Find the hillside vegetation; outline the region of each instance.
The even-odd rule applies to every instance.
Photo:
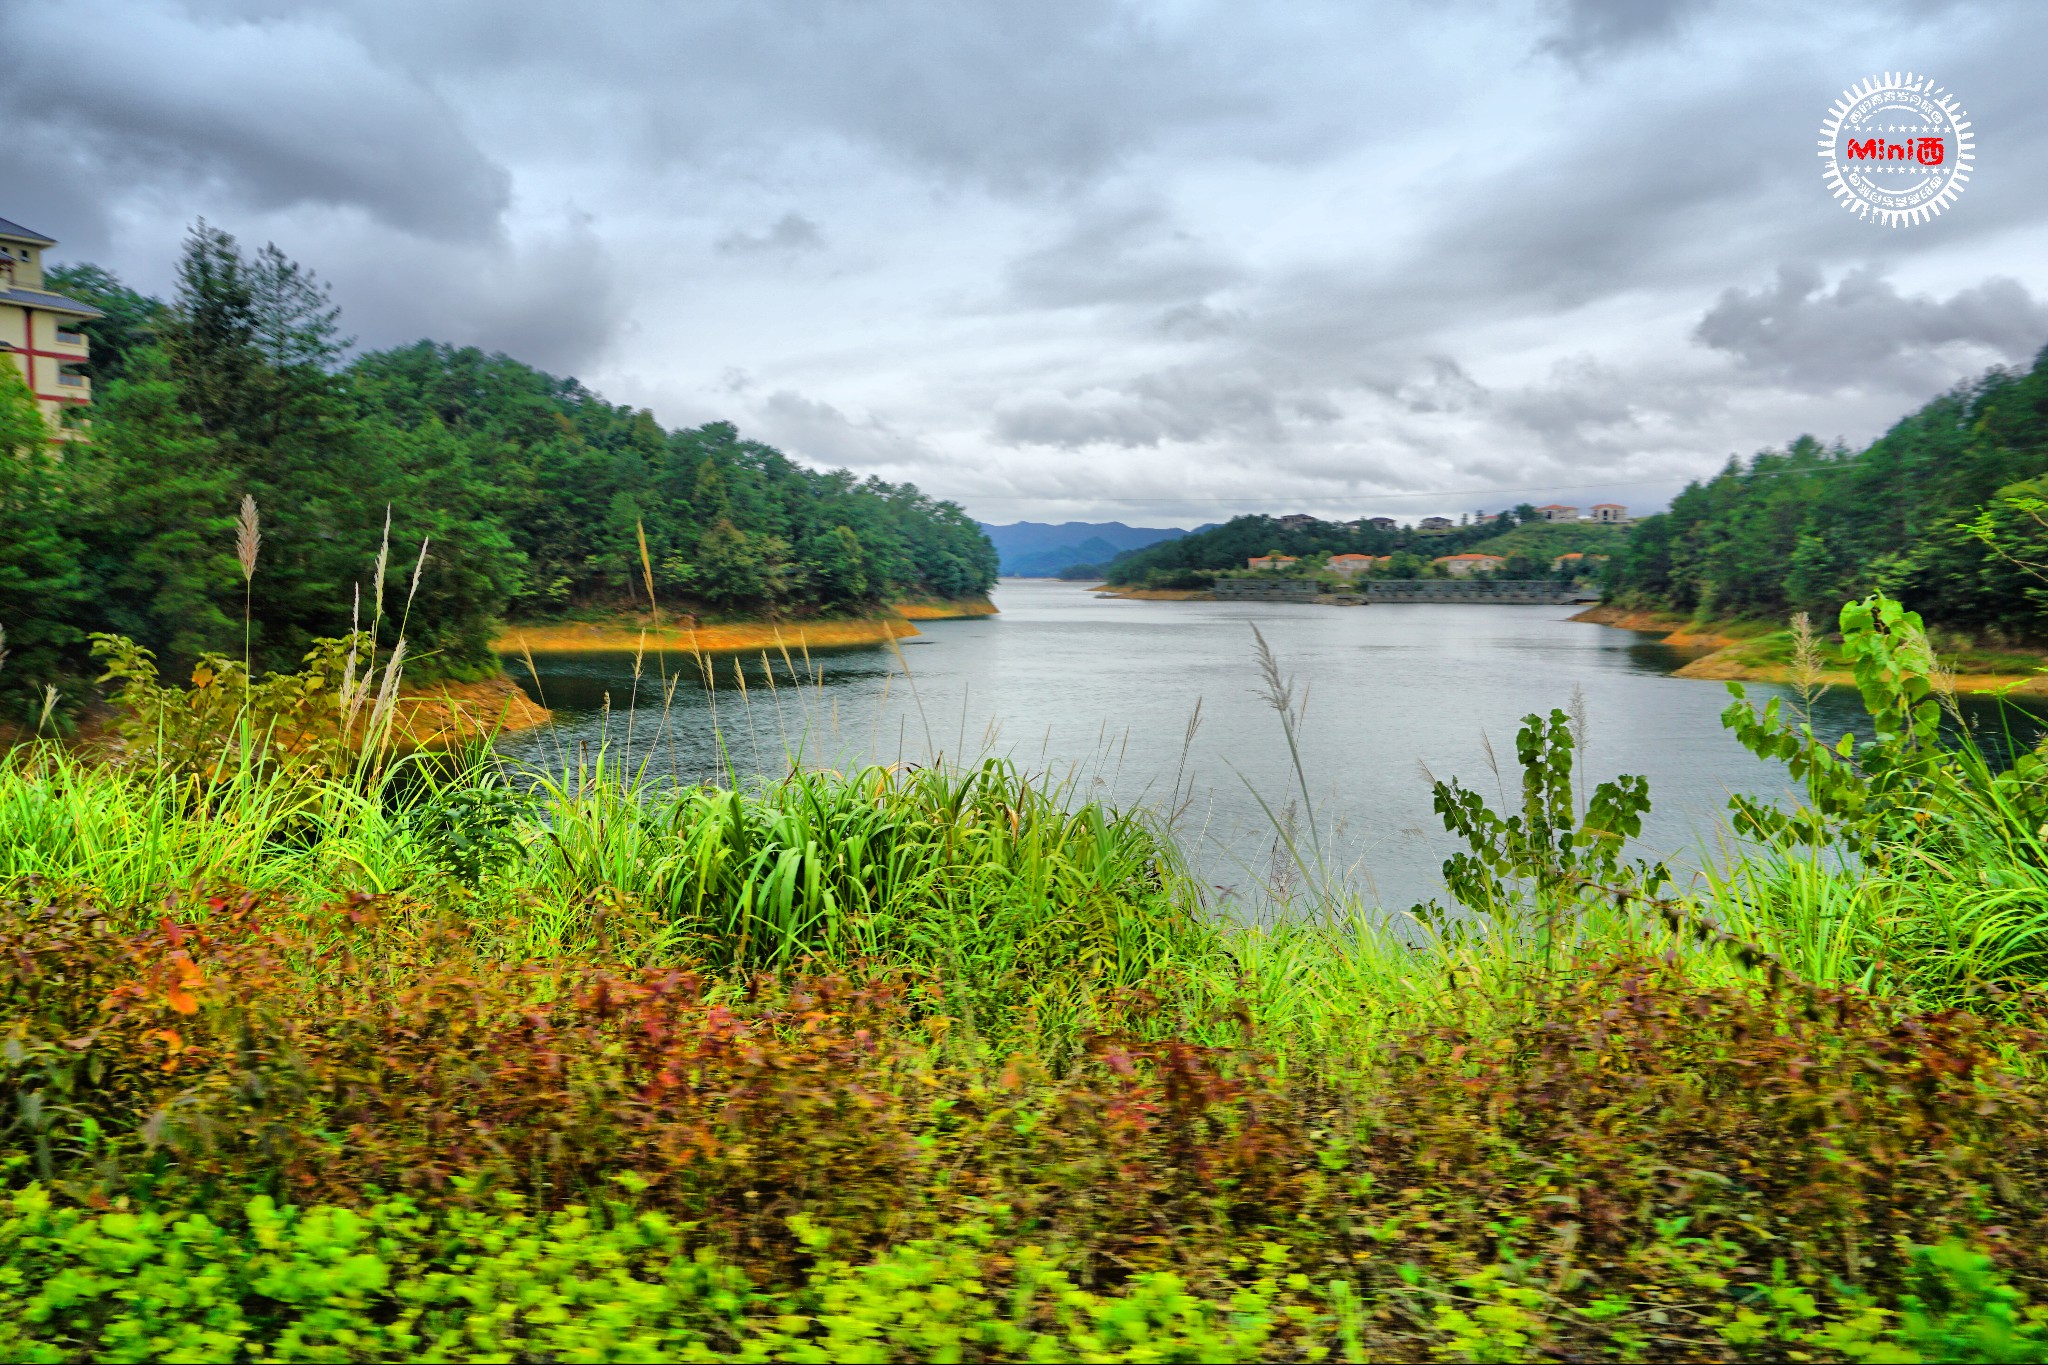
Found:
[[[411,599],[409,618],[387,621],[387,647],[407,631],[415,673],[487,667],[494,621],[658,601],[668,613],[769,614],[860,613],[903,595],[958,597],[984,593],[995,580],[996,553],[969,517],[911,487],[807,468],[723,422],[680,431],[508,357],[428,342],[347,360],[337,312],[317,278],[270,246],[250,256],[227,234],[201,223],[184,246],[175,298],[165,303],[137,294],[95,266],[54,270],[50,284],[107,311],[89,325],[96,389],[89,441],[49,451],[12,366],[0,373],[0,614],[8,655],[0,686],[14,710],[37,703],[44,685],[77,690],[88,631],[116,630],[182,667],[211,649],[271,666],[295,664],[317,638],[345,636],[380,594]],[[245,578],[233,553],[238,505],[248,495],[258,510],[262,568]]]
[[[1546,523],[1534,507],[1525,505],[1481,522],[1442,531],[1422,532],[1411,526],[1376,527],[1368,521],[1321,522],[1285,527],[1268,515],[1246,515],[1180,538],[1127,552],[1098,569],[1099,576],[1115,586],[1170,588],[1206,587],[1217,573],[1243,569],[1248,558],[1275,552],[1299,557],[1336,554],[1403,555],[1403,572],[1411,575],[1431,558],[1476,551],[1517,558],[1514,567],[1521,576],[1543,576],[1556,556],[1573,551],[1604,553],[1624,535],[1623,528],[1599,525]]]
[[[1894,595],[1944,627],[1997,641],[2038,644],[2048,640],[2041,609],[2048,604],[2048,539],[2048,351],[2029,371],[1996,370],[1929,403],[1862,450],[1801,438],[1785,448],[1730,462],[1718,476],[1686,487],[1667,513],[1643,519],[1609,569],[1608,596],[1621,605],[1683,613],[1780,621],[1796,610],[1826,620],[1842,600],[1878,589]]]

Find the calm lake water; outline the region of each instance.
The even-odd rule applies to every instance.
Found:
[[[995,592],[998,617],[926,623],[899,647],[822,653],[716,660],[716,689],[706,689],[689,658],[644,659],[636,697],[631,655],[537,656],[538,677],[520,680],[558,715],[556,725],[507,740],[508,757],[557,769],[604,751],[662,780],[709,781],[726,773],[780,775],[795,761],[813,768],[1005,758],[1087,795],[1173,814],[1207,880],[1240,900],[1275,873],[1275,818],[1306,826],[1301,810],[1312,806],[1330,857],[1381,905],[1398,908],[1441,894],[1440,863],[1454,847],[1430,808],[1429,774],[1458,777],[1495,800],[1519,787],[1513,740],[1522,715],[1570,705],[1576,688],[1588,722],[1587,764],[1595,781],[1625,772],[1647,777],[1655,804],[1638,851],[1694,864],[1723,844],[1728,793],[1778,794],[1783,770],[1750,757],[1717,720],[1730,700],[1723,684],[1669,676],[1688,657],[1639,633],[1568,621],[1577,607],[1390,605],[1350,608],[1286,604],[1106,600],[1068,583],[1006,579]],[[1277,714],[1263,695],[1253,627],[1262,633],[1306,708],[1299,735],[1310,800],[1304,801]],[[1827,695],[1815,710],[1830,735],[1863,720],[1853,695]],[[663,708],[665,666],[674,700]]]

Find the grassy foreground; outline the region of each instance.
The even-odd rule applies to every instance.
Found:
[[[1729,710],[1743,742],[1786,761],[1804,796],[1793,808],[1737,803],[1749,855],[1683,887],[1628,852],[1648,796],[1632,778],[1583,789],[1567,715],[1532,716],[1519,739],[1520,806],[1499,812],[1456,782],[1438,786],[1437,811],[1467,848],[1444,869],[1454,905],[1382,920],[1327,876],[1308,827],[1284,924],[1231,928],[1186,873],[1168,832],[993,763],[968,771],[807,772],[754,790],[654,789],[598,766],[554,782],[411,762],[334,777],[249,762],[79,764],[51,747],[17,750],[0,770],[0,1169],[0,1357],[28,1360],[1672,1359],[2040,1360],[2048,1357],[2047,1121],[2037,985],[2048,972],[2048,800],[2034,755],[2004,773],[1943,744],[1930,658],[1911,618],[1882,601],[1845,611],[1844,632],[1877,739],[1831,744],[1779,707]],[[1294,740],[1285,678],[1267,661],[1277,712]]]

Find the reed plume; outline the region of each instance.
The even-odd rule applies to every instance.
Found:
[[[245,696],[251,680],[252,587],[261,537],[257,506],[252,494],[245,493],[241,501],[236,524],[236,553],[245,581],[245,650],[243,684]]]
[[[398,697],[398,687],[408,642],[401,635],[384,670],[384,675],[370,718],[366,733],[366,741],[372,736],[376,736],[380,747],[387,736]]]
[[[1791,619],[1793,684],[1803,706],[1810,712],[1812,702],[1823,686],[1824,670],[1820,645],[1809,614],[1799,610]]]
[[[257,506],[253,496],[245,493],[241,501],[236,530],[236,554],[247,584],[253,579],[262,538],[260,530]]]
[[[373,574],[373,619],[372,632],[374,636],[381,621],[385,577],[388,567],[392,512],[387,504],[387,512]]]
[[[359,647],[362,636],[360,625],[360,584],[354,591],[348,653],[345,659],[337,699],[337,710],[340,717],[340,728],[344,741],[351,732],[355,718],[367,689],[367,671],[360,679],[356,672]]]

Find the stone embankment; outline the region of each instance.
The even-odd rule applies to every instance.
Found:
[[[1584,600],[1584,595],[1571,587],[1547,580],[1453,579],[1398,580],[1367,580],[1354,583],[1346,590],[1331,590],[1312,580],[1279,578],[1220,578],[1206,596],[1218,600],[1318,603],[1342,605],[1413,604],[1559,605]]]

